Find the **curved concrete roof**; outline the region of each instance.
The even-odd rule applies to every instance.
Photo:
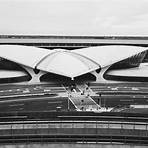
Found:
[[[39,48],[27,46],[13,45],[0,45],[0,57],[4,58],[17,63],[33,68],[35,68],[36,64],[43,58],[47,55],[53,52],[54,51],[50,50]]]
[[[51,54],[50,54],[43,60],[37,65],[37,68],[41,70],[58,74],[73,78],[80,75],[93,71],[99,68],[100,68],[100,66],[92,61],[82,56],[81,55],[66,51],[58,51]]]
[[[12,45],[0,45],[0,57],[5,58],[11,61],[33,68],[37,68],[41,70],[58,74],[73,78],[78,76],[95,70],[101,67],[104,67],[112,64],[132,56],[138,53],[142,52],[146,50],[147,49],[142,47],[126,46],[118,46],[120,45],[112,46],[108,46],[92,47],[80,49],[72,50],[74,51],[62,50],[50,50],[33,47],[26,46]]]
[[[101,46],[85,48],[74,50],[72,51],[75,53],[77,53],[91,59],[97,63],[103,68],[103,67],[111,65],[122,60],[127,58],[144,51],[147,49],[143,47],[129,46],[113,45],[108,45],[110,46]]]
[[[15,71],[9,70],[0,70],[0,78],[9,78],[18,77],[27,76],[27,74],[26,73],[22,71],[18,71],[14,70]]]
[[[135,67],[126,69],[119,69],[109,70],[107,73],[107,75],[115,76],[119,76],[132,77],[136,77],[134,78],[139,77],[144,77],[142,78],[147,77],[148,77],[148,65],[143,65],[142,63],[139,67]]]

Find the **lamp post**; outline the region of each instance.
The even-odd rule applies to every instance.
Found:
[[[70,108],[70,106],[69,98],[71,98],[71,94],[69,92],[68,95],[67,106],[68,112]]]
[[[99,101],[98,102],[101,108],[102,104],[101,93],[99,95]]]

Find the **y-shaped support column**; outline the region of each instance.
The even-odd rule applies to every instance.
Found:
[[[96,77],[96,81],[101,83],[108,82],[108,80],[105,80],[103,76],[106,71],[109,67],[109,66],[106,67],[100,70],[100,72],[98,74],[96,71],[90,72]]]
[[[22,66],[31,76],[32,77],[30,81],[27,83],[40,83],[40,77],[43,75],[47,73],[48,72],[40,71],[36,74],[32,68],[24,66]]]

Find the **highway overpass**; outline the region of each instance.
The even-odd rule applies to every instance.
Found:
[[[17,113],[3,113],[5,114],[0,113],[0,144],[9,143],[21,143],[42,142],[63,143],[61,142],[76,143],[80,142],[83,143],[96,143],[105,142],[112,143],[116,142],[116,143],[141,145],[142,144],[148,145],[148,125],[147,123],[148,119],[148,115],[130,114],[126,114],[106,113],[98,114],[90,112],[91,113],[81,112],[25,112],[19,112]]]
[[[41,47],[48,48],[65,48],[70,49],[87,47],[91,46],[106,45],[129,45],[142,46],[147,47],[148,45],[148,37],[144,37],[134,36],[135,37],[130,36],[126,37],[128,36],[34,36],[12,35],[0,35],[0,44],[5,44],[24,45]]]

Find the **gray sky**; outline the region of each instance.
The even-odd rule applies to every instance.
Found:
[[[26,34],[39,35],[99,35],[97,36],[104,35],[141,35],[148,36],[148,0],[0,0],[0,34],[23,34],[28,35]]]

